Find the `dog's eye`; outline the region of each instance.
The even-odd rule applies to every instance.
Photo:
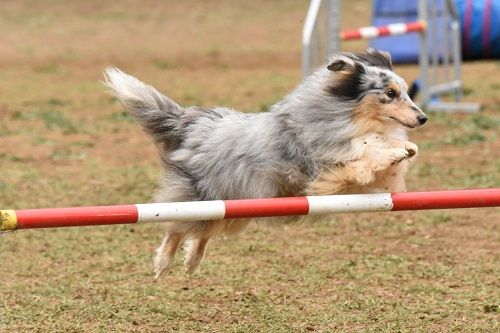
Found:
[[[397,95],[396,91],[392,89],[389,89],[385,92],[386,94],[389,98],[393,99],[398,96]]]

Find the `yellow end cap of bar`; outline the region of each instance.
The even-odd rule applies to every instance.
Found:
[[[8,231],[15,230],[17,226],[17,218],[16,214],[14,210],[0,210],[0,231],[5,232],[3,231]]]
[[[418,21],[420,22],[422,26],[422,30],[427,30],[428,26],[427,21],[422,20]]]

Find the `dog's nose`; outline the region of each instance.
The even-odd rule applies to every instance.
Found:
[[[424,115],[419,115],[417,118],[418,122],[419,120],[420,125],[422,125],[429,119]]]

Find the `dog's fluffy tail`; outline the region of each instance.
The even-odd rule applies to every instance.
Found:
[[[109,67],[104,72],[105,84],[112,89],[114,94],[122,104],[138,121],[142,126],[153,138],[158,144],[169,146],[176,143],[175,141],[179,139],[180,123],[180,119],[184,112],[183,108],[175,102],[152,87],[129,75],[114,67]]]

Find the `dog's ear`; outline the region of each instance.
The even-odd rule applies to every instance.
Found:
[[[328,66],[327,67],[328,70],[334,72],[341,71],[350,70],[354,69],[355,64],[353,60],[350,58],[342,54],[343,55],[338,55],[331,58]]]
[[[335,71],[339,71],[347,69],[347,63],[341,59],[337,59],[337,60],[330,63],[327,67],[328,70],[335,72]]]
[[[356,54],[348,52],[344,52],[334,56],[330,60],[329,64],[327,67],[328,70],[332,72],[341,72],[345,74],[351,73],[362,74],[366,73],[366,62],[359,58]]]

